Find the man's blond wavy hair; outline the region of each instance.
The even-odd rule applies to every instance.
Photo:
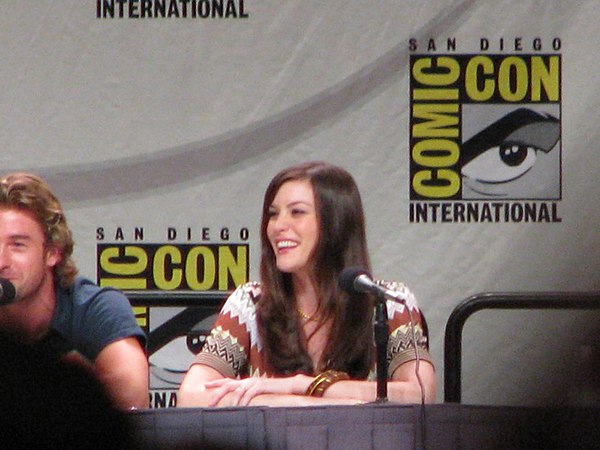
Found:
[[[61,259],[54,269],[54,280],[63,287],[67,287],[73,284],[78,271],[72,257],[74,242],[60,203],[46,182],[38,176],[28,173],[13,173],[0,178],[0,208],[27,211],[33,215],[41,226],[44,232],[47,246],[52,246],[60,251]]]

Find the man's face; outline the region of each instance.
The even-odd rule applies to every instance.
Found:
[[[0,277],[10,280],[16,288],[18,301],[34,301],[38,293],[53,283],[53,268],[60,260],[60,252],[54,248],[47,246],[45,237],[41,226],[31,213],[15,209],[6,209],[0,208]]]

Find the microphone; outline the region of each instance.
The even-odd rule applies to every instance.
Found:
[[[421,393],[421,405],[425,405],[425,389],[419,372],[420,360],[419,347],[418,349],[414,320],[411,308],[407,305],[405,296],[400,292],[390,290],[375,283],[368,272],[364,269],[359,267],[350,267],[342,270],[339,277],[338,281],[340,288],[351,294],[358,293],[366,293],[371,292],[397,302],[404,304],[407,308],[410,323],[411,337],[411,343],[415,352],[415,374]]]
[[[375,283],[367,271],[359,267],[352,267],[343,269],[339,277],[339,285],[342,289],[351,294],[358,293],[372,293],[397,302],[405,303],[406,299],[402,293],[388,289]]]
[[[0,306],[5,305],[12,303],[15,298],[16,294],[16,290],[14,286],[10,281],[6,279],[0,278]]]

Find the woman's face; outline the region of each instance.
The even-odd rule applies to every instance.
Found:
[[[274,252],[278,269],[283,272],[298,275],[308,275],[312,266],[312,257],[319,238],[319,228],[312,186],[308,180],[293,180],[283,183],[277,192],[269,209],[269,218],[267,226],[267,236]]]

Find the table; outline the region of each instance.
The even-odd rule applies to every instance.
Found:
[[[388,402],[351,406],[202,408],[173,408],[133,411],[131,417],[144,449],[196,448],[215,449],[396,449],[426,449],[430,450],[510,448],[597,448],[600,443],[600,407],[510,407],[467,405],[452,403],[426,405],[401,405]]]

